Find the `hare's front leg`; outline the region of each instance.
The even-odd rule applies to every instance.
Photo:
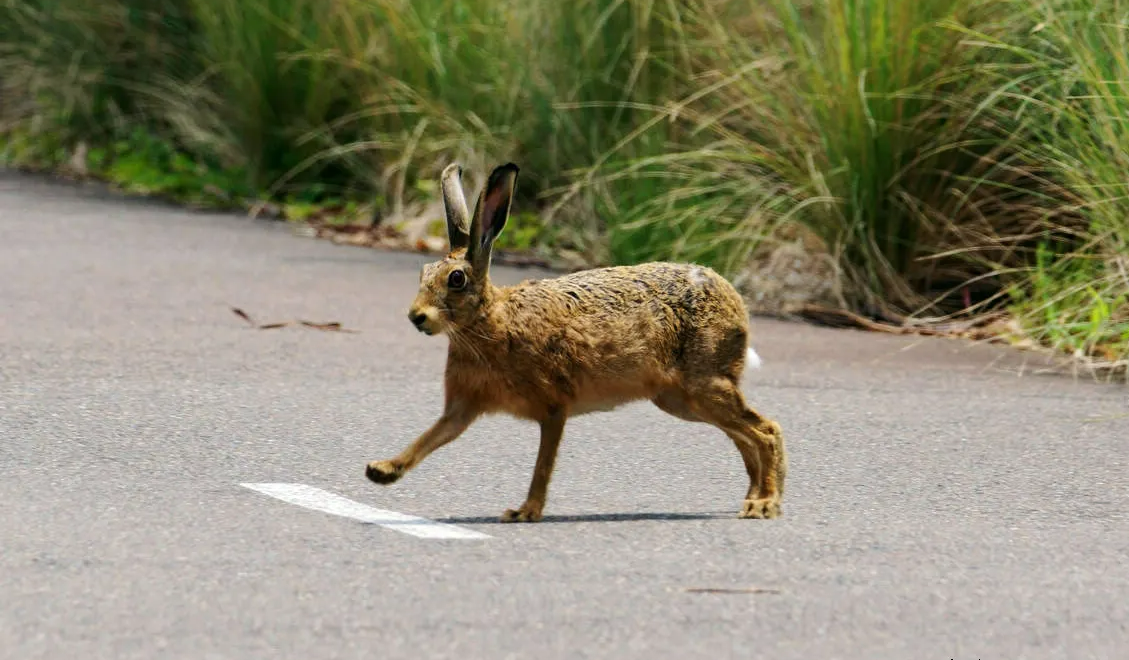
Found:
[[[373,461],[367,465],[366,476],[372,481],[379,484],[392,484],[434,451],[457,438],[474,420],[478,415],[477,411],[462,402],[456,401],[448,404],[442,416],[428,429],[396,457],[390,460]]]
[[[507,509],[500,518],[504,522],[536,522],[541,519],[548,488],[560,442],[562,438],[566,417],[564,411],[557,410],[540,423],[540,444],[534,472],[525,503],[517,510]]]

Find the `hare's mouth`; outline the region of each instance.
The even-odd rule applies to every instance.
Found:
[[[427,320],[423,320],[423,321],[413,324],[417,331],[423,334],[430,336],[436,333],[434,330],[430,325],[431,325]]]
[[[451,320],[451,309],[444,307],[425,303],[413,305],[407,316],[417,331],[429,336],[444,334],[450,326]]]
[[[413,310],[409,312],[409,319],[415,328],[420,332],[430,336],[436,333],[439,326],[435,311],[431,309],[425,309],[420,311]]]

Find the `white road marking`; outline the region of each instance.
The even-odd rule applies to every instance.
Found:
[[[425,518],[375,508],[305,484],[285,483],[241,483],[242,486],[292,504],[334,515],[355,519],[366,523],[375,524],[400,532],[422,538],[435,539],[483,539],[492,537],[485,534],[450,524],[433,521]]]

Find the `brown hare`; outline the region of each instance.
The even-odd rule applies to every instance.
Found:
[[[607,411],[631,401],[648,399],[665,412],[684,420],[710,423],[728,434],[740,452],[751,483],[739,515],[745,518],[777,518],[787,466],[780,426],[747,407],[739,387],[746,360],[760,362],[748,344],[748,317],[745,305],[733,286],[710,268],[690,264],[658,263],[596,269],[500,288],[489,279],[492,246],[507,221],[519,168],[511,163],[494,169],[478,199],[473,218],[469,218],[457,164],[448,165],[440,176],[451,251],[443,260],[423,266],[418,294],[407,313],[411,322],[426,335],[445,333],[449,339],[442,417],[395,458],[368,463],[366,477],[379,484],[393,484],[432,452],[455,439],[479,416],[500,412],[540,423],[540,445],[527,499],[520,508],[503,512],[502,521],[540,521],[558,448],[567,418],[588,412]]]

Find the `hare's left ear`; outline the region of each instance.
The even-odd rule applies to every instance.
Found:
[[[461,174],[461,166],[457,163],[450,163],[441,173],[441,187],[446,219],[450,251],[467,247],[469,243],[469,215],[460,180]]]
[[[519,168],[512,162],[493,169],[478,201],[470,228],[467,258],[477,275],[488,271],[493,243],[503,230],[509,213]]]

